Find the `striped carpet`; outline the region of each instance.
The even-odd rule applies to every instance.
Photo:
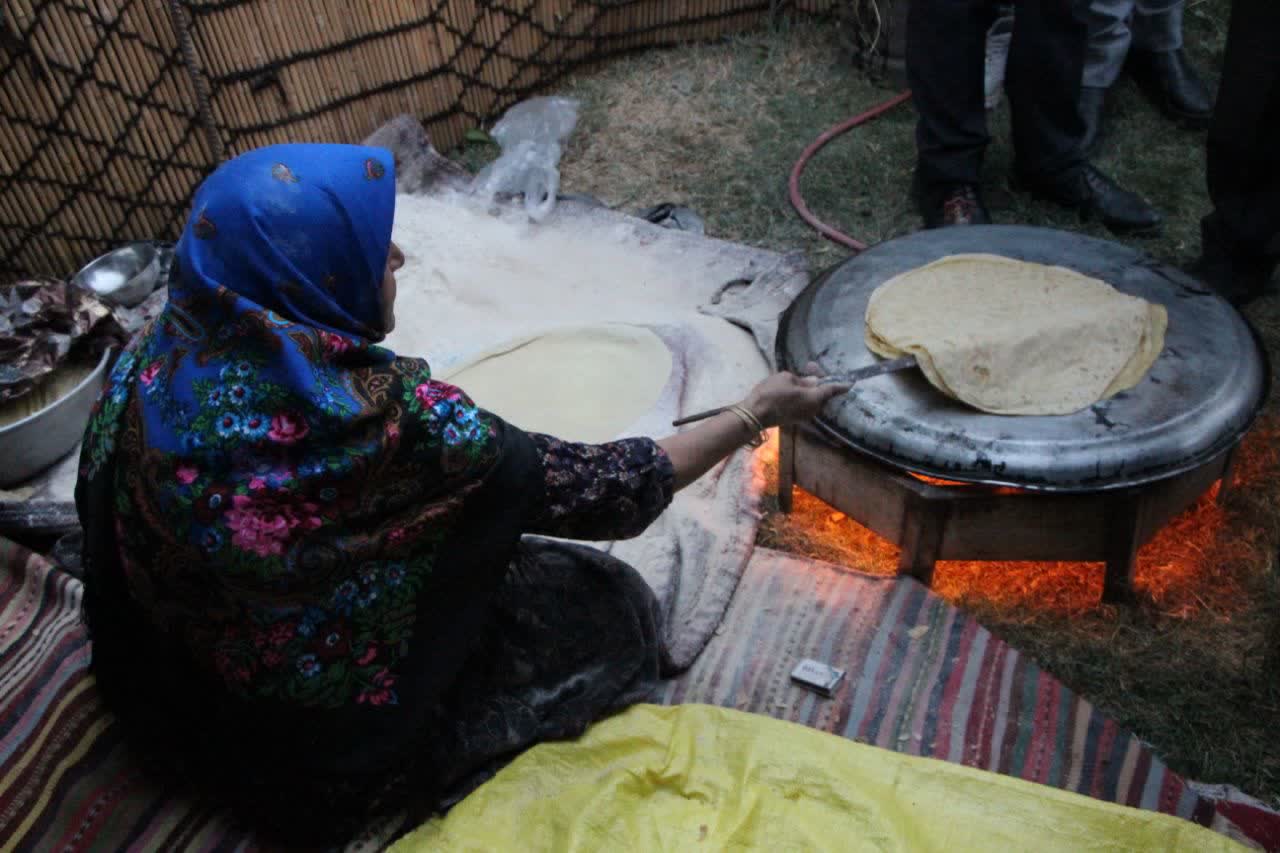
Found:
[[[665,704],[700,702],[768,715],[896,751],[960,763],[1131,806],[1178,815],[1264,849],[1280,849],[1280,816],[1249,804],[1207,799],[1168,769],[1152,750],[960,611],[909,578],[877,577],[757,548],[717,634],[689,671],[666,685],[657,700]],[[812,658],[846,670],[845,679],[832,698],[826,699],[790,683],[790,671],[802,658]]]
[[[901,751],[940,757],[1186,817],[1261,847],[1280,850],[1276,816],[1246,804],[1201,798],[1138,742],[957,611],[913,582],[875,579],[761,550],[752,560],[723,627],[691,671],[665,687],[662,700],[712,703],[764,713]],[[240,850],[261,848],[209,805],[152,788],[131,763],[112,722],[99,703],[88,670],[89,644],[78,614],[80,583],[43,560],[0,538],[0,850]],[[843,688],[829,701],[788,685],[792,662],[808,655],[849,669]],[[373,828],[352,849],[376,850],[407,828],[394,823]]]

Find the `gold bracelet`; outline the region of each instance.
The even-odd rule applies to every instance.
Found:
[[[765,441],[765,428],[758,418],[743,406],[734,404],[727,409],[736,415],[753,434],[753,438],[747,444],[754,448],[760,447]]]
[[[731,408],[737,409],[741,416],[745,418],[752,425],[753,431],[763,433],[766,429],[761,421],[751,411],[741,404],[738,404]]]

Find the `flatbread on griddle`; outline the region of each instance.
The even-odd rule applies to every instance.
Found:
[[[928,380],[945,394],[986,412],[1013,415],[1058,415],[1074,413],[1133,386],[1142,379],[1163,350],[1168,315],[1164,307],[1123,293],[1106,283],[1067,269],[983,254],[968,254],[948,257],[894,277],[872,292],[866,312],[865,341],[870,350],[889,359],[914,354]]]

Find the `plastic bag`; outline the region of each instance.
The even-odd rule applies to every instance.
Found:
[[[490,135],[501,146],[502,152],[498,159],[484,168],[472,182],[470,191],[489,203],[497,197],[523,195],[526,214],[535,222],[545,219],[554,208],[558,195],[560,175],[558,167],[564,144],[572,133],[578,120],[579,102],[573,99],[558,97],[538,97],[516,104],[494,126]]]

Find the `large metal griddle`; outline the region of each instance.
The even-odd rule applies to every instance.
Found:
[[[784,369],[815,361],[826,373],[843,373],[870,365],[877,359],[863,344],[864,315],[870,292],[893,276],[950,255],[979,252],[1074,269],[1166,307],[1170,316],[1165,349],[1139,385],[1080,413],[1057,417],[1010,417],[982,413],[943,396],[916,371],[868,379],[831,404],[813,424],[784,431],[782,438],[782,501],[788,507],[791,485],[797,483],[903,547],[902,567],[927,581],[937,560],[1078,560],[1107,562],[1105,598],[1128,597],[1136,548],[1230,470],[1233,453],[1261,409],[1269,383],[1268,365],[1253,330],[1230,305],[1190,277],[1127,247],[1075,234],[1033,227],[985,226],[926,231],[883,243],[832,269],[812,283],[783,315],[776,358]]]

